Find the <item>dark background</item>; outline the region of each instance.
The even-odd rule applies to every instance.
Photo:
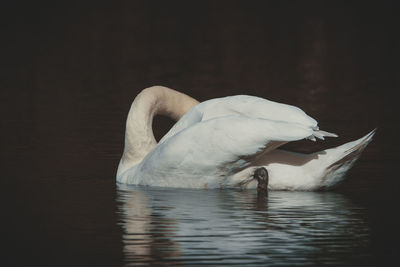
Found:
[[[139,91],[152,85],[164,85],[186,93],[201,101],[215,97],[238,94],[250,94],[298,106],[319,121],[322,129],[338,133],[340,138],[317,143],[301,142],[285,147],[302,152],[310,152],[336,145],[358,138],[377,127],[376,137],[349,175],[350,179],[337,189],[367,207],[372,230],[373,250],[377,253],[376,262],[390,263],[397,253],[399,188],[398,163],[398,98],[395,94],[399,87],[399,15],[393,1],[94,1],[3,1],[1,5],[1,76],[0,80],[1,145],[2,228],[2,260],[10,265],[63,264],[119,265],[122,261],[121,229],[117,225],[115,198],[115,173],[122,150],[125,119],[131,103]],[[173,122],[165,118],[157,118],[154,123],[157,138],[167,131]]]

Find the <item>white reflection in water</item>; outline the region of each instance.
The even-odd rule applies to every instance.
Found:
[[[335,263],[333,264],[364,262],[368,260],[370,241],[369,228],[364,219],[365,210],[355,205],[344,196],[334,192],[270,192],[268,196],[257,196],[257,191],[164,189],[165,188],[135,187],[123,185],[119,186],[118,195],[120,220],[124,233],[123,237],[125,258],[128,264],[151,264],[176,265],[217,264],[276,265]]]

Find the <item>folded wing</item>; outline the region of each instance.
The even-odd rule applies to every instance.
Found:
[[[279,146],[291,141],[301,140],[313,135],[313,130],[301,124],[275,121],[265,119],[253,118],[241,115],[231,115],[229,116],[219,117],[199,122],[182,130],[159,144],[156,149],[149,153],[141,167],[143,173],[158,175],[164,172],[170,175],[178,175],[179,173],[190,174],[194,177],[198,175],[207,176],[223,175],[224,176],[231,175],[251,164],[257,157],[274,149]]]
[[[197,123],[214,119],[233,115],[246,117],[256,119],[264,119],[272,121],[299,124],[314,130],[309,139],[315,141],[315,138],[324,139],[325,136],[334,137],[338,135],[319,130],[317,121],[311,117],[307,115],[304,111],[297,107],[271,101],[258,97],[243,95],[238,95],[208,100],[197,105],[181,118],[162,139],[160,142],[162,142],[181,131],[196,124]]]

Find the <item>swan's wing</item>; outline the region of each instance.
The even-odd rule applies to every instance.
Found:
[[[313,134],[309,136],[311,140],[315,141],[315,138],[324,139],[324,137],[336,137],[338,135],[319,130],[317,121],[311,117],[307,115],[304,111],[297,107],[272,101],[257,97],[245,95],[235,95],[237,96],[232,96],[214,99],[203,102],[194,107],[178,121],[164,137],[161,141],[162,142],[186,128],[190,127],[199,122],[234,115],[244,116],[253,118],[290,123],[300,124],[313,130]]]
[[[308,115],[298,107],[272,101],[259,97],[244,95],[237,95],[221,98],[213,99],[199,104],[197,108],[203,115],[202,120],[208,120],[213,118],[226,116],[229,115],[243,115],[254,118],[259,118],[278,121],[301,124],[312,128],[317,126],[317,121]]]
[[[275,148],[287,142],[299,140],[306,138],[313,134],[313,130],[300,124],[274,121],[263,119],[251,118],[243,116],[226,116],[199,122],[179,132],[158,145],[143,161],[141,168],[141,173],[147,173],[151,175],[159,175],[163,173],[170,175],[175,175],[182,173],[187,177],[193,174],[193,177],[200,175],[205,176],[225,176],[230,175],[247,166],[258,156]]]
[[[202,112],[198,108],[198,104],[188,111],[179,121],[175,123],[171,129],[163,137],[159,142],[159,144],[163,143],[164,141],[173,136],[181,131],[194,125],[202,121],[203,116]]]

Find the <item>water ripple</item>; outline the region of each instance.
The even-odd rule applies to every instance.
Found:
[[[152,265],[156,264],[169,265],[231,265],[262,266],[329,264],[355,263],[368,260],[370,245],[370,229],[364,218],[365,210],[361,207],[354,204],[343,195],[331,192],[270,192],[268,196],[259,197],[255,191],[215,190],[194,190],[120,186],[118,194],[120,224],[124,231],[123,238],[126,265]]]

